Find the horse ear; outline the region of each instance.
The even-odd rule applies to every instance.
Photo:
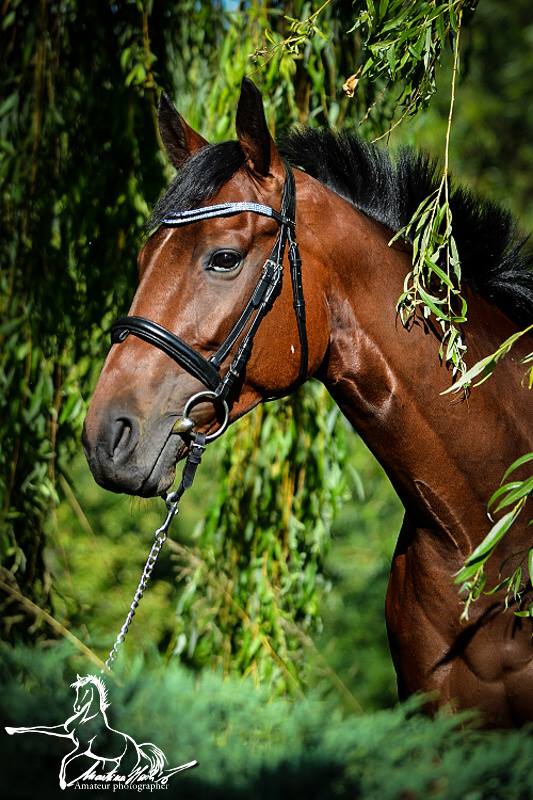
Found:
[[[246,165],[251,172],[263,177],[273,174],[281,168],[281,161],[276,147],[267,126],[261,94],[253,82],[245,77],[242,82],[236,117],[236,126],[238,138],[246,159]]]
[[[166,94],[162,92],[158,110],[158,121],[161,138],[171,162],[178,170],[192,154],[208,144],[206,140],[189,126],[177,111]]]

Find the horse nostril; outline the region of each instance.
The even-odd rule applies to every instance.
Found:
[[[120,417],[115,419],[111,425],[110,448],[112,456],[126,455],[132,451],[136,443],[136,437],[134,431],[135,426],[132,420],[126,417]]]

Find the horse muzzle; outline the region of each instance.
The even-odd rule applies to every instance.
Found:
[[[163,418],[143,431],[140,421],[136,417],[121,410],[111,410],[99,420],[95,430],[89,418],[84,426],[82,441],[88,463],[96,482],[105,489],[117,492],[146,497],[161,495],[171,486],[175,475],[175,465],[187,452],[187,431],[173,432],[176,416]],[[178,427],[191,429],[190,420],[184,425],[182,417],[177,419]]]

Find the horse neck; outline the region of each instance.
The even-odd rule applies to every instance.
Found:
[[[438,362],[438,337],[427,327],[418,323],[407,332],[400,323],[395,309],[410,262],[410,254],[387,247],[391,234],[339,198],[335,202],[327,192],[336,239],[327,249],[329,263],[326,290],[331,322],[329,353],[320,375],[335,400],[386,471],[415,527],[433,530],[463,558],[487,531],[486,502],[502,478],[503,469],[515,458],[528,450],[525,404],[532,401],[525,391],[519,401],[525,405],[521,412],[516,401],[521,371],[510,359],[502,364],[493,378],[474,390],[467,401],[440,394],[451,385],[451,373]],[[465,328],[469,365],[496,349],[497,345],[516,329],[499,310],[465,288],[469,306],[469,320]],[[328,230],[323,213],[321,225],[323,231]]]

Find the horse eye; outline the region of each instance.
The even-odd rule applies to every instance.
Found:
[[[219,250],[212,255],[209,262],[209,269],[220,272],[233,270],[240,264],[242,256],[235,251],[229,250]]]

